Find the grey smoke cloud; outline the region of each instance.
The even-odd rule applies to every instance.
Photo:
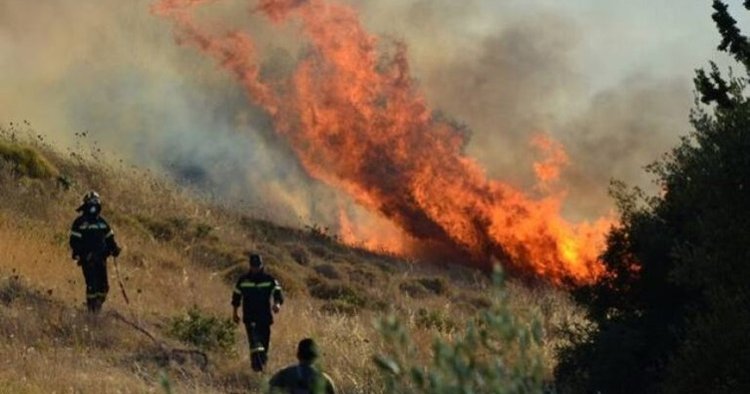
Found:
[[[168,173],[210,195],[241,202],[259,213],[288,223],[307,222],[330,213],[315,202],[317,198],[332,199],[331,191],[306,176],[286,147],[270,129],[264,113],[248,105],[243,92],[230,77],[219,71],[210,60],[176,45],[169,25],[148,13],[150,1],[142,0],[123,2],[115,0],[72,2],[61,0],[33,2],[11,0],[0,3],[0,120],[7,121],[26,119],[61,145],[72,145],[74,132],[85,131],[107,151],[141,165]]]
[[[688,114],[693,103],[692,84],[693,70],[706,65],[710,58],[725,66],[732,62],[714,50],[719,38],[710,16],[710,1],[611,2],[585,0],[471,1],[459,10],[459,3],[446,0],[385,1],[387,11],[382,11],[381,2],[360,1],[367,22],[404,39],[410,47],[438,54],[412,52],[415,71],[430,101],[438,108],[466,124],[473,132],[467,152],[484,166],[490,176],[509,181],[530,191],[534,182],[532,163],[537,157],[527,142],[533,133],[544,132],[563,143],[571,159],[562,181],[569,193],[564,212],[572,219],[579,220],[606,214],[613,205],[606,191],[612,177],[651,190],[651,176],[642,169],[677,143],[679,137],[689,131]],[[729,1],[741,24],[747,25],[748,18],[739,1]]]
[[[705,1],[621,2],[604,7],[601,1],[493,0],[348,0],[359,10],[369,31],[407,42],[415,75],[433,107],[466,124],[474,132],[467,151],[487,169],[489,175],[528,188],[533,184],[531,165],[535,157],[527,142],[532,133],[546,131],[565,145],[573,163],[564,176],[571,197],[566,210],[574,218],[591,218],[607,212],[612,205],[605,193],[609,179],[615,177],[634,184],[649,184],[641,168],[675,143],[687,129],[687,115],[692,101],[690,81],[692,69],[704,65],[717,41]],[[306,176],[287,146],[272,132],[265,114],[249,105],[241,89],[209,59],[175,43],[169,24],[149,14],[149,0],[43,1],[7,0],[0,2],[0,122],[27,119],[61,144],[71,144],[73,132],[87,130],[107,149],[138,163],[170,174],[213,195],[245,203],[281,221],[334,224],[341,206],[357,218],[364,215],[345,197]],[[258,40],[259,48],[268,55],[265,71],[269,77],[293,63],[300,46],[290,25],[279,34],[250,14],[245,0],[233,0],[210,7],[200,18],[219,30],[231,25],[251,32]]]

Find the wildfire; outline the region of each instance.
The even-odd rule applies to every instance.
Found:
[[[242,32],[232,31],[219,35],[201,27],[193,17],[195,7],[218,0],[161,0],[152,7],[156,14],[173,20],[179,43],[194,46],[217,60],[221,66],[234,74],[255,104],[264,107],[274,121],[275,129],[288,141],[306,170],[313,176],[348,193],[361,205],[394,223],[413,239],[446,246],[463,253],[468,261],[487,269],[494,258],[515,271],[544,277],[556,282],[571,280],[577,283],[591,282],[605,272],[597,257],[610,221],[602,218],[595,223],[571,224],[560,217],[561,193],[534,199],[505,183],[487,178],[481,166],[461,152],[467,141],[465,135],[452,124],[435,116],[411,79],[405,46],[396,43],[387,57],[378,48],[378,38],[366,32],[353,8],[326,0],[260,0],[253,10],[278,25],[294,18],[309,46],[307,53],[287,80],[271,85],[260,78],[258,60],[252,37]],[[569,161],[562,148],[551,140],[540,137],[532,141],[548,158],[534,166],[542,189],[549,192],[549,184],[559,178],[559,169]],[[401,248],[400,241],[379,234],[377,245],[383,249]],[[343,229],[356,228],[343,214],[341,220]],[[344,238],[356,236],[350,230]]]

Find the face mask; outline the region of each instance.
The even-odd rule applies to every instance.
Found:
[[[88,211],[91,215],[97,215],[100,209],[98,205],[93,205],[93,204],[89,206]]]

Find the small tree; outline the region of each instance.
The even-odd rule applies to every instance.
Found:
[[[202,312],[197,306],[193,306],[186,314],[172,318],[169,324],[168,331],[169,335],[184,342],[192,344],[204,350],[220,350],[226,352],[231,352],[236,342],[235,335],[235,324],[229,319],[208,315]]]
[[[713,18],[722,36],[719,49],[730,53],[745,69],[744,75],[724,77],[713,62],[709,71],[697,70],[695,84],[702,107],[698,102],[690,117],[694,130],[660,161],[649,167],[664,192],[657,197],[646,197],[638,191],[628,192],[621,184],[613,189],[622,213],[621,227],[610,233],[604,260],[612,275],[594,285],[579,290],[576,298],[588,307],[589,316],[598,328],[586,335],[574,337],[574,346],[563,351],[556,376],[565,392],[750,392],[750,375],[745,371],[750,362],[750,341],[746,340],[750,327],[750,125],[750,103],[744,93],[750,74],[750,43],[741,33],[723,1],[715,0]],[[750,1],[745,1],[744,6],[750,10]]]
[[[541,325],[534,317],[511,311],[499,271],[495,276],[495,287],[493,293],[493,305],[468,324],[464,331],[453,342],[435,338],[432,350],[432,359],[426,366],[418,360],[418,355],[407,329],[394,317],[387,318],[379,323],[379,330],[385,339],[388,350],[385,354],[375,357],[376,364],[383,374],[387,393],[425,393],[438,394],[461,393],[541,393],[543,386],[543,367],[541,355]]]

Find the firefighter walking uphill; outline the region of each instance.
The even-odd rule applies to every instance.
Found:
[[[261,372],[267,364],[273,314],[278,313],[284,301],[281,287],[274,277],[264,272],[264,266],[260,254],[251,254],[249,258],[250,271],[239,278],[234,289],[231,303],[233,307],[233,319],[235,323],[240,323],[238,309],[242,304],[242,320],[246,329],[250,351],[251,366],[254,371]]]
[[[98,193],[90,191],[83,198],[83,204],[76,209],[80,213],[71,226],[69,242],[72,252],[72,257],[82,269],[86,285],[86,304],[89,312],[98,313],[106,299],[109,290],[106,261],[109,256],[117,257],[121,250],[115,239],[114,233],[104,218],[100,216],[101,210],[101,200]]]

